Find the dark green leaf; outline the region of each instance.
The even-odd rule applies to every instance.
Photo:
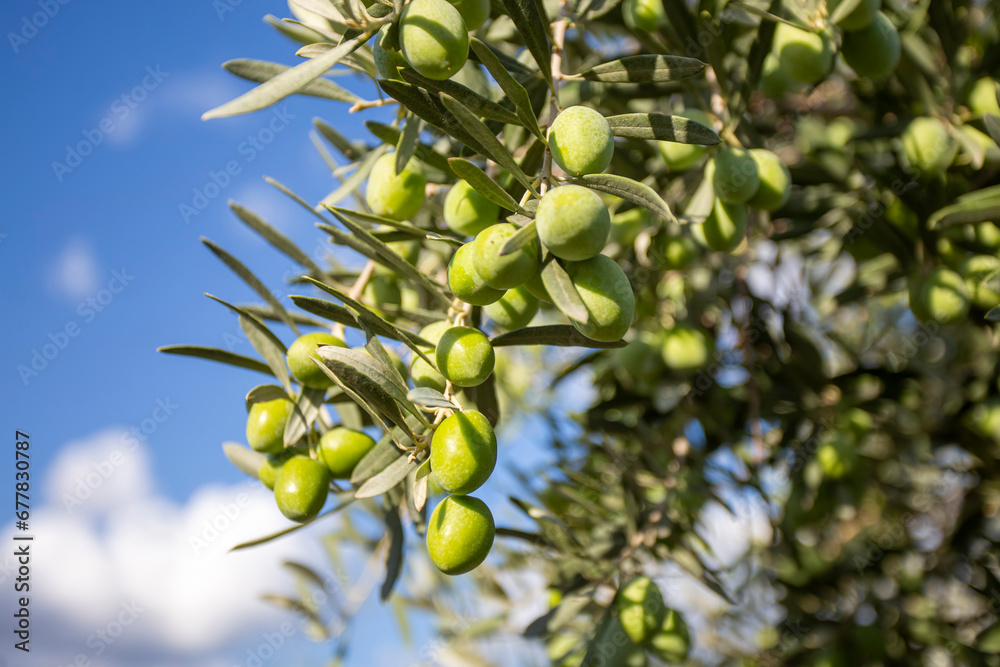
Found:
[[[320,118],[313,118],[313,122],[314,126],[321,136],[350,161],[355,161],[361,158],[368,151],[352,143],[344,137],[331,126]]]
[[[370,354],[356,350],[334,346],[322,346],[317,349],[317,355],[322,359],[328,362],[339,362],[342,366],[351,368],[353,372],[360,374],[367,378],[373,386],[377,386],[393,400],[415,416],[422,418],[417,409],[407,397],[407,389],[397,371],[388,363],[384,363]],[[339,376],[340,372],[335,366],[331,366]],[[365,395],[361,390],[356,389],[360,394]]]
[[[418,117],[411,113],[407,115],[404,128],[395,146],[396,151],[395,168],[395,173],[400,175],[414,153],[419,140],[422,122]]]
[[[545,140],[531,105],[529,96],[525,88],[510,75],[508,70],[490,47],[476,38],[472,38],[470,42],[471,49],[497,82],[508,98],[515,106],[516,113],[524,127],[528,128],[538,139]]]
[[[509,73],[515,72],[524,75],[537,75],[538,71],[532,68],[528,65],[513,57],[508,55],[498,48],[485,44],[496,59],[500,61],[502,67]],[[479,62],[485,66],[485,62],[480,56],[479,51],[473,48],[469,53],[469,59]],[[474,38],[470,42],[470,46],[478,39]]]
[[[987,320],[996,322],[1000,322],[1000,306],[996,306],[989,311],[986,315]]]
[[[687,118],[658,113],[631,113],[606,117],[615,136],[642,139],[667,141],[708,146],[720,143],[721,139],[715,131]]]
[[[223,450],[226,458],[238,468],[243,473],[256,479],[258,476],[258,471],[265,461],[265,456],[245,446],[236,443],[228,442],[223,444]]]
[[[385,80],[379,80],[378,84],[385,92],[428,123],[444,132],[477,153],[487,154],[482,145],[476,140],[444,105],[438,95],[434,95],[415,85],[399,81]]]
[[[336,362],[325,363],[320,361],[316,361],[317,366],[341,389],[346,396],[369,415],[373,424],[389,434],[400,449],[404,449],[405,445],[397,439],[390,423],[397,424],[405,421],[398,407],[384,392],[380,392],[378,388],[372,388],[364,377],[357,374],[351,375],[347,381],[331,369],[330,364],[337,366],[339,371],[344,369]],[[374,396],[377,405],[372,404],[368,395],[363,395],[357,391],[355,387],[363,389]],[[391,414],[385,416],[390,422],[384,420],[382,408]]]
[[[467,181],[475,190],[494,203],[508,210],[518,212],[526,212],[524,208],[519,205],[504,189],[484,172],[471,162],[463,158],[450,158],[448,161],[453,171],[461,178]]]
[[[576,76],[587,80],[608,83],[647,83],[677,81],[699,74],[704,70],[706,64],[696,59],[678,56],[658,55],[635,55],[607,62],[584,71]]]
[[[259,83],[263,83],[292,68],[282,64],[250,59],[235,59],[224,63],[223,67],[233,74],[247,80]],[[299,94],[350,103],[358,102],[362,99],[328,79],[318,78],[300,89]]]
[[[528,50],[538,65],[550,88],[554,88],[551,69],[551,49],[548,37],[549,20],[542,15],[542,11],[538,3],[533,0],[503,0],[503,4],[506,9],[506,13],[520,33],[525,42]]]
[[[466,107],[481,117],[499,122],[520,125],[521,121],[520,117],[509,109],[479,94],[465,86],[457,82],[449,80],[436,81],[424,77],[412,69],[401,70],[403,78],[410,83],[417,85],[435,94],[444,93],[458,100]]]
[[[983,118],[986,128],[990,136],[996,144],[1000,145],[1000,117],[992,114],[985,114]]]
[[[415,148],[415,155],[424,163],[448,176],[453,175],[447,157],[423,144],[418,143]],[[378,139],[387,144],[392,145],[397,145],[401,132],[396,128],[373,121],[365,121],[366,126]]]
[[[225,306],[239,315],[239,322],[240,326],[253,346],[264,359],[273,374],[290,395],[292,393],[288,370],[285,364],[285,358],[287,350],[282,342],[258,319],[243,309],[228,303],[210,294],[205,295]]]
[[[564,314],[572,320],[586,324],[589,320],[589,313],[579,294],[565,270],[559,262],[553,258],[544,265],[541,272],[542,281],[554,304]]]
[[[248,92],[233,100],[203,114],[203,120],[241,114],[263,109],[300,90],[321,76],[344,57],[360,47],[370,35],[365,35],[364,38],[355,38],[341,44],[321,56],[314,58],[282,72]]]
[[[194,346],[165,346],[157,348],[158,352],[177,355],[194,357],[218,362],[271,375],[273,375],[272,370],[264,363],[255,359],[236,354],[222,349]]]
[[[652,188],[644,184],[626,177],[613,174],[602,173],[588,175],[575,179],[574,182],[589,188],[617,196],[635,205],[648,209],[665,220],[677,223],[676,219],[666,203]]]
[[[387,537],[389,541],[386,558],[386,575],[380,591],[381,600],[385,601],[389,597],[402,569],[403,559],[404,533],[397,508],[392,508],[385,514],[385,520],[387,531]]]
[[[569,347],[581,347],[599,349],[621,348],[627,345],[626,341],[601,342],[592,340],[584,336],[571,325],[547,325],[525,328],[504,333],[491,339],[492,347],[538,345]]]

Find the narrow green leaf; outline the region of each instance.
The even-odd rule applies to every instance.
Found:
[[[968,200],[945,207],[933,213],[928,219],[928,227],[932,229],[938,227],[942,228],[960,224],[970,224],[995,220],[1000,218],[1000,198],[984,198],[980,199]]]
[[[996,306],[989,311],[986,315],[986,319],[990,321],[996,322],[1000,322],[1000,306]]]
[[[551,69],[551,49],[548,34],[549,22],[548,18],[543,16],[539,4],[533,0],[503,0],[506,13],[520,33],[525,42],[527,48],[538,65],[550,88],[554,88]]]
[[[281,252],[311,272],[315,277],[320,278],[323,274],[322,270],[296,245],[255,213],[235,202],[230,200],[229,205],[235,214],[249,227],[255,231],[274,247]]]
[[[228,303],[210,294],[205,295],[225,306],[239,315],[239,322],[240,326],[253,346],[262,356],[272,372],[289,394],[292,393],[288,370],[285,364],[285,358],[287,350],[283,343],[258,319],[243,309]]]
[[[333,380],[343,393],[370,417],[373,424],[387,433],[401,450],[405,449],[405,445],[397,439],[390,423],[398,423],[386,414],[389,421],[384,420],[382,411],[371,404],[368,397],[360,394],[351,385],[332,370],[329,364],[318,360],[314,360],[317,366],[325,374]],[[398,406],[385,396],[380,396],[376,400],[381,402],[384,408],[400,421],[404,421]],[[358,380],[357,375],[351,380]],[[330,364],[337,365],[335,361]],[[370,389],[366,384],[365,389]],[[338,364],[338,369],[342,370]]]
[[[651,187],[629,178],[613,174],[603,173],[587,175],[574,179],[574,182],[589,188],[617,196],[635,205],[648,209],[665,220],[676,223],[676,219],[666,203]]]
[[[449,80],[436,81],[424,77],[412,69],[403,69],[401,72],[404,80],[427,90],[434,94],[446,94],[458,100],[466,107],[479,116],[491,120],[518,125],[522,124],[520,116],[509,109],[479,94],[467,87],[457,82]]]
[[[495,181],[473,163],[463,158],[450,158],[448,161],[453,171],[461,178],[467,181],[475,190],[494,203],[507,210],[518,212],[527,213],[523,207]]]
[[[331,592],[327,584],[320,575],[311,568],[301,563],[293,561],[285,561],[281,564],[292,571],[295,575],[307,580],[322,591]]]
[[[317,356],[326,361],[335,361],[350,368],[355,372],[364,376],[374,385],[379,387],[394,401],[418,418],[422,418],[417,409],[407,397],[407,388],[387,357],[385,362],[367,353],[356,350],[334,346],[322,346],[317,349]]]
[[[165,346],[157,348],[158,352],[169,354],[194,357],[227,364],[233,366],[272,375],[272,371],[268,365],[255,359],[237,354],[221,349],[196,346]]]
[[[483,146],[465,128],[458,120],[444,105],[438,95],[434,95],[415,85],[399,81],[387,80],[379,80],[378,84],[386,93],[398,101],[410,111],[421,117],[424,121],[447,134],[477,153],[488,154]]]
[[[276,385],[259,385],[248,392],[245,398],[246,405],[248,410],[254,403],[262,403],[280,399],[293,400],[283,388]]]
[[[409,463],[409,453],[401,454],[391,463],[387,467],[371,477],[360,486],[355,493],[355,499],[363,499],[377,496],[390,490],[403,481],[409,472],[420,464],[416,461]]]
[[[383,470],[401,455],[401,450],[394,444],[392,438],[386,434],[358,463],[352,472],[350,480],[351,484],[359,486],[379,472]]]
[[[453,176],[447,157],[424,144],[417,143],[414,154],[427,165],[443,173],[447,176]],[[381,141],[389,145],[397,145],[401,132],[396,128],[373,121],[365,121],[365,125],[373,135]]]
[[[388,151],[389,147],[384,145],[375,149],[366,155],[358,165],[357,169],[347,178],[343,180],[339,186],[321,200],[315,208],[316,213],[322,211],[324,207],[335,206],[351,194],[355,193],[368,176],[372,169],[376,160]]]
[[[348,216],[341,213],[339,209],[328,207],[337,218],[353,235],[372,248],[385,265],[407,278],[423,287],[445,307],[450,307],[451,302],[442,288],[395,252]]]
[[[582,323],[588,323],[590,314],[566,271],[556,259],[552,258],[542,268],[541,275],[544,286],[558,309],[570,319]]]
[[[496,428],[500,419],[500,406],[496,389],[496,374],[491,374],[485,381],[475,387],[463,389],[463,393],[474,401],[478,410],[486,417],[491,426]]]
[[[615,136],[621,137],[666,141],[707,146],[719,144],[722,140],[715,131],[687,118],[658,113],[629,113],[607,117],[608,122]]]
[[[535,241],[538,237],[536,229],[536,221],[532,219],[507,240],[500,249],[499,254],[501,256],[510,254],[527,245]]]
[[[323,318],[347,326],[359,328],[358,321],[347,308],[318,298],[298,295],[294,295],[290,297],[296,305],[306,311]],[[406,343],[412,342],[415,347],[427,347],[431,346],[417,336],[402,331],[393,326],[384,326],[371,319],[365,319],[365,323],[376,333],[391,339]]]
[[[245,265],[229,253],[206,238],[201,236],[201,241],[221,260],[263,299],[264,299],[289,327],[293,332],[298,333],[297,327],[280,302],[274,295]]]
[[[758,7],[742,2],[737,1],[728,3],[728,7],[734,7],[742,9],[767,21],[779,23],[783,23],[790,26],[795,27],[801,30],[810,31],[808,26],[790,21]],[[845,3],[851,2],[853,0],[845,0]]]
[[[996,144],[1000,145],[1000,117],[986,113],[983,118],[988,133]]]
[[[296,401],[295,409],[286,422],[283,436],[284,448],[293,447],[310,429],[318,416],[325,397],[325,390],[305,387]]]
[[[403,170],[413,155],[419,140],[422,123],[421,119],[414,114],[408,113],[406,119],[404,129],[399,138],[395,147],[396,151],[395,170],[396,175],[401,174]]]
[[[350,161],[354,161],[358,160],[368,152],[364,147],[356,145],[345,138],[331,126],[320,118],[313,118],[313,124],[320,135]]]
[[[537,119],[532,108],[530,98],[524,87],[510,75],[509,71],[490,47],[476,38],[471,38],[470,43],[471,49],[497,82],[508,98],[514,104],[516,113],[522,124],[537,137],[544,141],[544,136],[538,124]]]
[[[482,154],[491,159],[505,169],[527,189],[537,195],[531,181],[493,132],[469,110],[462,105],[457,99],[442,93],[441,99],[445,106],[459,121],[465,128],[486,149]]]
[[[501,49],[485,44],[495,58],[499,60],[502,66],[507,72],[520,74],[537,76],[539,74],[538,70],[503,52]],[[469,59],[479,62],[485,66],[486,63],[481,56],[479,51],[472,48],[469,53]],[[478,39],[474,38],[470,42],[470,46]]]
[[[428,458],[419,466],[415,472],[413,490],[413,503],[414,507],[418,512],[422,511],[426,503],[429,478],[431,472],[430,461]]]
[[[365,212],[339,207],[330,207],[331,211],[342,216],[348,217],[358,224],[367,228],[371,226],[382,225],[393,228],[395,230],[406,233],[406,238],[410,239],[426,237],[428,230],[417,227],[410,223],[397,221]],[[380,232],[373,232],[374,235]]]
[[[223,63],[223,67],[232,74],[255,83],[263,83],[292,68],[282,64],[250,59],[236,59]],[[326,78],[318,78],[297,91],[299,94],[339,101],[353,104],[362,100],[358,96]]]
[[[241,114],[263,109],[300,90],[321,76],[344,57],[360,47],[371,35],[367,33],[362,37],[352,39],[339,45],[322,56],[307,61],[278,74],[250,91],[231,101],[207,112],[201,117],[204,120]]]
[[[238,544],[230,549],[230,552],[245,549],[267,543],[301,529],[313,522],[340,511],[354,502],[354,497],[348,497],[339,505],[320,514],[315,518],[279,531],[266,536]]]
[[[504,333],[491,339],[492,347],[536,345],[540,345],[564,347],[581,347],[597,349],[607,349],[624,347],[628,344],[624,341],[602,342],[592,340],[584,336],[571,325],[546,325],[542,326],[529,327]]]
[[[316,354],[321,359],[320,368],[324,367],[341,382],[342,387],[352,392],[362,399],[361,407],[373,409],[403,430],[412,441],[415,437],[403,416],[397,399],[398,391],[386,379],[380,382],[379,378],[387,378],[389,374],[379,374],[374,369],[376,361],[366,355],[344,348],[334,348],[334,346],[318,347]],[[366,356],[370,366],[360,366],[359,356]],[[337,354],[336,350],[347,352],[355,352],[354,356]],[[403,400],[412,407],[403,394]]]
[[[237,443],[227,442],[222,445],[225,456],[232,463],[243,473],[256,479],[258,476],[258,471],[265,460],[265,456],[247,447]]]
[[[399,514],[398,508],[393,508],[386,512],[385,521],[387,530],[386,535],[389,541],[385,563],[386,573],[380,592],[380,598],[384,602],[390,595],[402,569],[403,559],[404,534]]]
[[[702,73],[706,64],[693,58],[663,55],[637,55],[622,58],[598,65],[570,78],[578,78],[606,83],[648,83],[665,82],[681,80]]]
[[[446,398],[443,394],[432,388],[428,387],[417,387],[408,391],[407,398],[415,404],[430,408],[442,408],[454,410],[460,410],[461,408],[453,402]]]

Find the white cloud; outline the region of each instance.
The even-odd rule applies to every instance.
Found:
[[[122,431],[110,430],[65,446],[44,483],[45,502],[31,511],[30,528],[34,536],[32,560],[32,616],[36,621],[36,640],[31,657],[41,664],[69,665],[82,654],[93,664],[122,665],[138,664],[233,665],[231,657],[241,655],[284,626],[294,635],[301,634],[298,619],[259,600],[261,593],[289,593],[291,579],[278,565],[284,560],[303,561],[322,573],[327,566],[314,529],[307,528],[275,542],[244,551],[228,553],[233,545],[289,526],[277,510],[270,493],[256,482],[203,487],[182,505],[155,493],[148,454]],[[280,662],[314,648],[305,641],[287,635]],[[100,630],[119,634],[98,659]],[[0,585],[9,586],[12,561],[0,561]],[[80,481],[89,482],[90,494],[78,494]],[[10,544],[13,524],[3,530],[5,543]],[[67,508],[66,498],[78,499]],[[317,530],[330,530],[329,522]]]
[[[99,282],[97,261],[92,248],[89,243],[79,238],[70,240],[52,261],[46,273],[47,286],[50,292],[58,296],[74,301],[79,301],[91,296],[97,291]]]

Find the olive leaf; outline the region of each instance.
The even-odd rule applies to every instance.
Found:
[[[389,146],[383,145],[368,153],[358,164],[352,175],[342,181],[340,185],[322,199],[319,204],[315,207],[315,211],[320,212],[326,207],[336,206],[341,201],[355,192],[368,177],[377,160],[388,151]]]
[[[368,151],[362,146],[357,145],[351,142],[344,137],[331,126],[320,118],[313,118],[313,124],[320,135],[350,161],[356,161],[365,155]],[[389,143],[395,143],[395,141]]]
[[[235,59],[223,63],[223,67],[231,73],[241,78],[257,83],[263,83],[288,70],[289,66],[271,62],[249,59]],[[328,99],[353,104],[362,100],[357,95],[341,87],[329,79],[317,78],[297,91],[298,94]]]
[[[385,435],[374,447],[365,454],[352,471],[350,481],[354,486],[359,486],[379,472],[383,470],[400,456],[401,450],[394,444],[390,435]]]
[[[419,140],[421,130],[422,122],[416,115],[408,112],[403,132],[401,133],[395,146],[396,153],[395,166],[395,172],[397,175],[401,174],[413,155]]]
[[[403,481],[410,471],[419,465],[418,460],[410,461],[408,453],[403,453],[398,456],[386,467],[365,481],[355,492],[355,498],[360,499],[374,497],[386,492],[393,488]]]
[[[722,140],[715,131],[695,121],[683,117],[657,113],[630,113],[611,116],[606,118],[615,136],[627,138],[668,141],[686,144],[693,144],[706,146],[719,144]]]
[[[335,346],[320,346],[316,352],[319,357],[329,363],[335,363],[349,368],[368,379],[372,385],[378,387],[394,401],[420,419],[424,417],[407,397],[407,389],[398,373],[392,366],[382,349],[382,354],[385,358],[385,362],[371,354],[352,349]],[[336,373],[340,374],[337,366],[331,366]],[[367,396],[364,391],[357,389],[358,393]],[[358,386],[352,383],[352,388]]]
[[[247,394],[245,398],[246,405],[248,410],[254,404],[268,402],[281,399],[292,400],[289,396],[285,389],[276,385],[259,385],[250,390]]]
[[[429,479],[431,471],[430,461],[428,457],[417,469],[414,474],[413,495],[413,503],[414,507],[418,512],[422,511],[426,504]]]
[[[551,67],[551,49],[547,31],[549,24],[548,18],[543,16],[540,4],[534,0],[502,0],[507,15],[521,34],[527,48],[537,64],[549,87],[554,89]]]
[[[331,509],[321,513],[315,517],[290,527],[262,537],[235,545],[230,550],[230,552],[236,551],[264,544],[280,538],[291,533],[301,529],[308,525],[325,517],[338,512],[350,505],[354,500],[353,496],[345,498],[342,503]]]
[[[324,54],[281,72],[248,92],[230,101],[203,114],[203,120],[241,114],[263,109],[300,90],[318,78],[335,65],[345,56],[359,48],[371,36],[367,32],[363,37],[355,38],[344,42]]]
[[[402,569],[404,550],[404,535],[398,508],[392,508],[385,513],[386,533],[388,541],[385,566],[386,574],[380,592],[381,601],[388,599]]]
[[[245,446],[235,443],[227,442],[222,445],[224,454],[228,460],[232,463],[242,472],[256,479],[258,476],[258,471],[265,461],[265,456]]]
[[[568,274],[562,266],[556,259],[552,257],[543,267],[541,271],[541,277],[546,290],[558,309],[570,319],[584,324],[589,321],[589,312],[572,282]]]
[[[636,55],[621,58],[598,65],[568,78],[573,79],[577,78],[606,83],[650,83],[676,81],[691,77],[701,73],[705,67],[705,63],[693,58],[665,55]]]
[[[984,115],[983,120],[988,133],[996,144],[1000,145],[1000,116],[987,113]]]
[[[174,345],[176,346],[164,346],[157,348],[157,352],[182,356],[188,356],[227,364],[236,367],[273,375],[271,368],[266,364],[258,360],[221,349],[197,346]]]
[[[573,179],[574,183],[596,190],[617,196],[631,203],[649,210],[665,220],[676,223],[676,219],[666,203],[651,187],[627,177],[605,173],[587,175]]]
[[[525,211],[514,198],[495,181],[484,172],[471,162],[463,158],[450,158],[448,162],[455,174],[469,183],[475,190],[494,203],[503,208],[512,211]]]
[[[605,349],[625,347],[628,343],[624,341],[602,342],[589,339],[571,325],[545,325],[543,326],[529,327],[504,333],[494,337],[490,341],[493,347],[536,345],[567,347],[582,347],[598,349]]]
[[[387,94],[397,100],[409,110],[431,125],[439,129],[476,152],[486,155],[488,153],[474,136],[470,134],[454,115],[444,105],[438,95],[432,94],[418,86],[401,81],[379,80],[378,84]]]
[[[404,80],[425,89],[434,94],[444,93],[458,100],[466,107],[481,117],[489,120],[520,125],[522,121],[520,116],[513,111],[492,100],[487,98],[459,83],[451,80],[436,81],[425,77],[411,69],[400,70]]]
[[[515,58],[508,55],[498,48],[485,44],[486,48],[490,51],[495,58],[500,61],[502,67],[509,73],[517,73],[523,75],[532,75],[536,76],[540,73],[537,70]],[[481,56],[479,51],[473,48],[469,53],[469,59],[479,62],[485,66],[486,63]],[[470,42],[470,46],[478,39],[474,38]]]
[[[210,294],[205,295],[225,306],[239,315],[239,322],[241,329],[246,335],[251,344],[265,360],[271,372],[285,388],[288,393],[292,393],[290,380],[285,360],[287,350],[283,343],[258,319],[242,308],[230,304]]]
[[[486,68],[501,87],[507,97],[514,105],[515,111],[523,126],[540,139],[545,140],[540,128],[528,94],[525,88],[512,77],[508,70],[494,51],[487,45],[476,38],[471,38],[470,45],[472,51],[478,59]]]
[[[321,278],[323,274],[322,270],[300,249],[289,239],[278,231],[255,213],[235,202],[230,200],[229,206],[241,221],[256,232],[270,244],[278,250],[308,270],[317,278]]]
[[[536,221],[532,218],[522,227],[504,242],[499,251],[501,256],[510,254],[518,250],[535,241],[538,237],[536,229]]]
[[[408,391],[407,398],[415,404],[430,408],[444,408],[459,411],[460,407],[444,396],[441,392],[429,387],[417,387]]]
[[[325,390],[308,387],[304,387],[301,394],[296,401],[294,410],[286,422],[283,434],[283,443],[285,448],[294,446],[310,429],[318,416],[325,397]]]
[[[424,144],[418,142],[415,147],[414,153],[418,159],[427,165],[449,176],[453,175],[451,168],[448,163],[448,158]],[[384,143],[396,146],[402,133],[394,127],[373,121],[365,121],[365,125],[374,136]]]

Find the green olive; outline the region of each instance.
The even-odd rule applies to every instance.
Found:
[[[861,30],[867,27],[878,13],[881,5],[881,0],[861,0],[855,8],[837,22],[837,26],[846,31],[854,31]],[[843,0],[828,0],[828,9],[832,14]]]
[[[410,374],[415,387],[428,387],[440,392],[444,392],[446,388],[446,381],[443,375],[431,364],[415,353],[411,363]],[[436,346],[444,332],[451,328],[451,323],[442,320],[425,326],[417,335]],[[434,359],[434,348],[424,348],[424,352],[429,358]]]
[[[496,324],[506,330],[513,330],[522,328],[528,325],[539,309],[539,300],[532,295],[526,286],[520,286],[507,291],[498,301],[484,307],[484,313]]]
[[[773,47],[779,58],[782,70],[793,80],[803,83],[814,83],[826,77],[833,67],[833,51],[829,37],[824,33],[809,32],[784,23],[777,23],[773,38]]]
[[[372,52],[375,66],[378,73],[382,78],[387,79],[402,80],[399,69],[409,67],[400,50],[384,48],[383,43],[390,26],[386,25],[381,28],[374,38],[372,45]]]
[[[952,323],[964,318],[968,310],[968,296],[965,283],[959,274],[944,268],[937,268],[924,278],[918,277],[910,280],[909,289],[909,302],[911,311],[918,320],[926,322],[931,321],[943,323]]]
[[[988,310],[1000,305],[1000,288],[997,278],[1000,273],[1000,259],[992,255],[974,255],[965,260],[961,268],[961,274],[965,280],[966,290],[971,300],[977,307]]]
[[[902,142],[904,154],[910,166],[920,172],[919,176],[932,177],[945,172],[957,153],[957,143],[943,122],[936,118],[928,117],[920,117],[913,120],[907,127],[902,136]]]
[[[977,80],[974,85],[968,97],[968,107],[975,114],[981,116],[987,114],[991,114],[996,116],[1000,116],[1000,101],[998,101],[998,95],[997,82],[990,78],[985,77]]]
[[[846,63],[860,76],[869,78],[875,81],[880,81],[886,78],[896,69],[901,57],[901,43],[898,31],[891,21],[885,14],[878,12],[868,26],[853,32],[845,33],[841,49],[841,54]]]
[[[333,385],[334,381],[311,360],[318,345],[332,345],[346,348],[346,344],[331,333],[309,333],[299,337],[289,348],[287,354],[287,362],[292,375],[305,386],[318,389],[324,389]]]
[[[609,239],[613,242],[625,247],[632,246],[639,234],[653,223],[653,213],[647,209],[640,207],[636,207],[617,213],[611,217],[611,225]]]
[[[468,29],[459,9],[446,0],[411,0],[403,9],[399,22],[399,39],[401,50],[408,64],[421,75],[433,80],[446,80],[459,71],[467,62],[469,47]]]
[[[664,333],[661,346],[662,358],[667,366],[680,371],[688,371],[700,368],[707,364],[714,349],[714,343],[710,336],[705,332],[686,325],[676,325]]]
[[[343,427],[335,427],[324,433],[320,440],[317,453],[320,459],[330,472],[332,479],[349,479],[357,463],[376,445],[376,441],[364,432],[353,430]]]
[[[436,480],[443,490],[452,494],[465,495],[474,491],[483,485],[493,472],[497,457],[497,440],[493,429],[486,417],[477,411],[471,410],[452,414],[442,422],[434,432],[431,445],[430,465]]]
[[[703,240],[708,247],[719,252],[731,252],[739,246],[746,234],[747,218],[747,208],[745,204],[730,204],[717,199],[709,216],[697,229],[699,229]]]
[[[622,13],[626,24],[630,29],[648,32],[654,32],[667,23],[666,14],[662,0],[625,0],[622,4]]]
[[[402,297],[399,280],[385,275],[372,275],[366,284],[362,296],[362,301],[377,314],[390,322],[396,319],[395,311],[400,308]],[[389,306],[392,310],[388,313],[383,310],[383,306]]]
[[[567,173],[576,176],[603,172],[609,165],[614,151],[614,137],[610,126],[605,118],[598,112],[590,108],[581,106],[573,106],[565,109],[556,117],[548,131],[548,143],[553,160]]]
[[[646,576],[638,576],[629,581],[618,591],[617,606],[622,627],[628,637],[637,644],[646,643],[659,629],[664,619],[666,608],[661,592],[655,583]]]
[[[497,222],[500,206],[485,197],[477,191],[466,181],[460,179],[449,191],[445,199],[443,213],[445,222],[449,229],[464,236],[473,236]]]
[[[747,203],[751,207],[772,212],[777,210],[786,204],[790,196],[791,178],[789,170],[775,153],[765,149],[750,149],[750,153],[756,163],[759,176],[759,185],[756,192]]]
[[[538,205],[535,217],[536,227],[541,243],[556,257],[573,261],[588,259],[600,253],[606,245],[611,227],[611,219],[607,208],[599,196],[589,189],[576,185],[569,184],[554,188],[545,193]]]
[[[525,289],[540,301],[547,303],[553,303],[552,298],[545,286],[541,276],[541,272],[540,270],[524,284]]]
[[[436,567],[445,574],[454,575],[466,573],[478,567],[489,554],[495,535],[495,524],[489,508],[479,499],[469,496],[448,496],[436,507],[427,524],[426,540],[429,556]]]
[[[831,479],[840,479],[854,468],[857,456],[856,447],[852,440],[844,434],[837,433],[833,435],[820,445],[816,452],[816,458],[825,476]]]
[[[505,294],[504,290],[490,287],[476,269],[474,261],[474,244],[470,242],[460,247],[455,253],[449,263],[447,274],[449,288],[454,296],[463,301],[472,305],[483,306],[496,302]]]
[[[695,144],[688,144],[670,141],[659,141],[658,145],[661,156],[669,169],[676,172],[685,171],[689,169],[699,162],[706,153],[706,147]],[[674,115],[694,121],[711,129],[713,124],[710,118],[702,111],[693,108],[682,110]]]
[[[489,340],[480,330],[470,327],[461,326],[448,329],[441,337],[436,347],[435,358],[439,371],[453,384],[460,387],[472,387],[483,383],[493,373],[495,362],[495,353]]]
[[[400,173],[396,174],[396,153],[387,153],[376,160],[369,175],[365,195],[366,204],[373,214],[394,220],[401,221],[409,219],[417,213],[424,202],[426,181],[423,171],[417,160],[411,158]]]
[[[688,656],[690,645],[689,630],[682,616],[674,610],[668,608],[659,629],[650,640],[649,649],[652,653],[667,663],[684,663]]]
[[[296,451],[293,449],[288,449],[276,454],[267,454],[257,472],[258,478],[264,485],[268,489],[273,490],[279,471],[284,464],[291,456],[291,452]]]
[[[304,522],[316,517],[325,503],[329,492],[330,476],[329,470],[320,462],[303,455],[291,457],[281,467],[274,484],[275,500],[280,511],[288,519],[298,522]]]
[[[507,240],[519,230],[511,223],[498,223],[480,232],[473,243],[474,251],[473,259],[476,270],[490,286],[499,289],[509,289],[523,284],[538,273],[540,252],[538,240],[533,240],[520,248],[505,255],[500,255],[500,251]]]
[[[294,411],[294,403],[290,400],[282,398],[269,401],[255,403],[251,405],[246,425],[246,437],[251,448],[258,452],[272,454],[284,450],[284,437],[285,426],[289,418]]]
[[[588,311],[589,321],[585,324],[573,320],[572,325],[585,336],[595,341],[610,342],[620,340],[630,327],[635,313],[635,297],[628,279],[621,267],[612,259],[604,255],[598,255],[590,259],[579,262],[566,262],[565,269]]]
[[[653,257],[661,264],[662,268],[670,270],[683,270],[689,267],[697,256],[698,252],[697,246],[693,240],[686,236],[673,236],[662,233],[653,238]]]
[[[713,161],[713,184],[716,196],[722,201],[728,203],[745,203],[753,197],[758,190],[760,179],[757,162],[749,151],[741,148],[728,147],[719,150]]]

